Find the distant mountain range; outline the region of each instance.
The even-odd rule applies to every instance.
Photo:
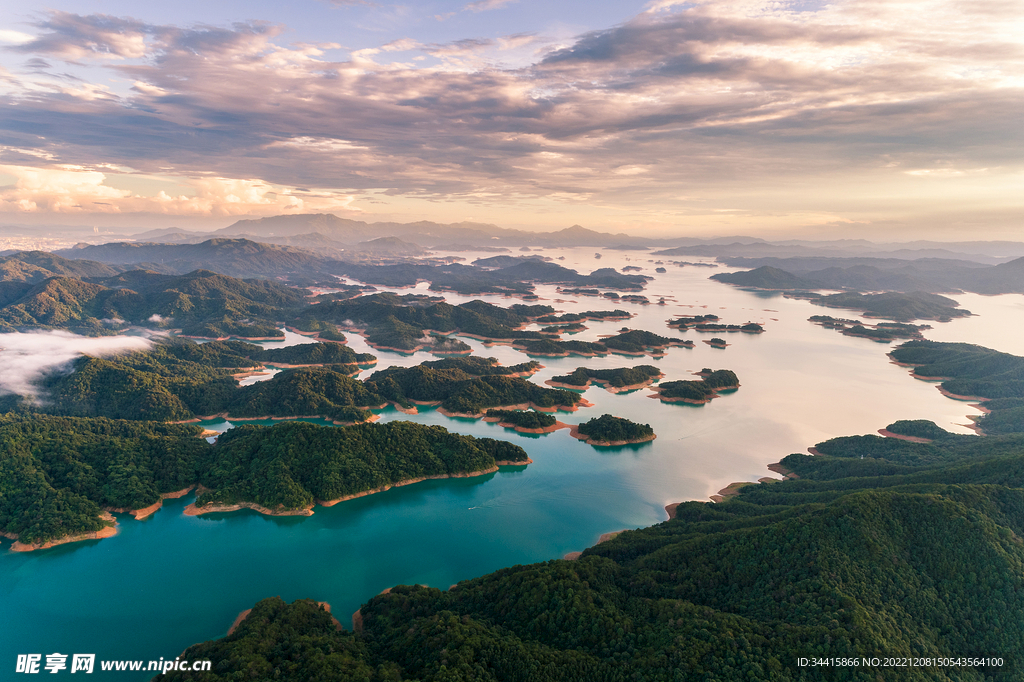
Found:
[[[730,259],[730,264],[769,263],[748,271],[716,274],[711,279],[739,286],[778,290],[842,289],[862,291],[935,292],[966,291],[991,295],[1005,293],[1024,293],[1024,258],[989,266],[962,260],[938,259],[921,259],[912,261],[868,258],[848,259],[793,258],[789,259]]]

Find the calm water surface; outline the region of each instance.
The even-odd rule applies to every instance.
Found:
[[[476,478],[429,481],[315,510],[312,517],[270,518],[248,511],[189,518],[180,513],[193,497],[167,501],[162,510],[142,522],[121,514],[116,537],[23,554],[12,553],[6,539],[0,547],[0,668],[13,665],[17,653],[95,653],[99,659],[171,659],[192,643],[224,635],[236,614],[266,596],[326,600],[346,627],[359,604],[393,584],[421,583],[442,588],[504,566],[554,559],[593,544],[601,533],[663,522],[666,503],[705,498],[731,482],[773,476],[764,466],[830,437],[873,432],[897,419],[930,419],[949,430],[968,434],[966,414],[978,414],[965,403],[943,398],[931,383],[916,380],[886,358],[887,345],[844,336],[809,323],[807,317],[828,311],[779,295],[744,291],[707,280],[717,269],[673,266],[664,258],[667,274],[656,274],[647,254],[603,252],[603,260],[593,260],[594,249],[567,249],[564,265],[582,270],[637,265],[656,278],[643,293],[654,302],[665,295],[668,305],[616,304],[601,298],[560,296],[552,286],[537,288],[544,301],[563,311],[622,308],[637,314],[627,322],[586,322],[589,329],[570,338],[594,340],[626,326],[699,341],[694,349],[673,348],[662,358],[538,358],[545,367],[532,380],[539,382],[582,366],[607,368],[650,363],[662,368],[667,380],[686,379],[704,367],[734,369],[742,388],[703,406],[659,403],[647,389],[616,396],[596,387],[585,392],[594,407],[559,415],[563,421],[580,422],[607,412],[652,425],[659,437],[652,443],[611,449],[590,447],[561,432],[531,437],[476,420],[449,419],[428,408],[413,418],[387,408],[381,420],[409,419],[476,436],[506,438],[526,448],[535,463]],[[976,316],[934,326],[928,338],[971,342],[1024,355],[1024,341],[1007,331],[1024,328],[1024,296],[956,296]],[[729,347],[721,351],[699,342],[713,335],[670,330],[664,322],[679,314],[717,313],[724,323],[760,322],[768,329],[762,335],[728,334]],[[377,368],[414,365],[433,357],[426,353],[403,355],[370,349],[358,335],[349,335],[352,348],[379,356]],[[530,359],[516,350],[465,339],[477,353],[510,364]],[[148,679],[149,674],[109,673],[109,679]],[[305,342],[290,333],[284,342],[266,342],[267,347]],[[206,426],[223,431],[232,425],[219,420]],[[501,306],[516,300],[486,297]],[[471,298],[447,295],[454,304]]]

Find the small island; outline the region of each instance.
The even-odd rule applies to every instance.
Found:
[[[874,325],[855,320],[834,317],[823,315],[815,315],[808,318],[809,321],[826,328],[836,330],[845,335],[860,338],[865,338],[879,342],[886,343],[899,339],[923,339],[922,330],[930,329],[931,325],[917,325],[894,322],[882,322]]]
[[[606,414],[572,428],[570,432],[572,436],[591,445],[600,446],[615,446],[647,442],[654,440],[656,436],[650,425],[636,423],[626,419]]]
[[[719,337],[714,337],[708,340],[704,340],[704,342],[712,347],[716,348],[723,349],[730,345],[723,339]]]
[[[630,391],[645,387],[664,376],[659,368],[649,365],[641,365],[633,368],[594,369],[580,367],[568,375],[555,376],[544,383],[557,388],[578,389],[588,389],[592,384],[601,384],[608,392],[617,393]]]
[[[735,324],[722,324],[718,322],[720,318],[712,313],[707,315],[684,316],[668,322],[668,326],[683,331],[691,329],[700,332],[738,332],[756,334],[765,332],[763,325],[753,322],[748,322],[741,325]]]
[[[866,317],[884,318],[902,322],[909,322],[920,319],[947,322],[958,317],[972,316],[971,312],[961,308],[956,300],[936,294],[918,291],[909,293],[895,292],[888,292],[877,294],[863,294],[855,292],[845,292],[827,295],[815,293],[790,293],[786,297],[807,299],[814,305],[860,311]]]
[[[575,341],[556,341],[549,339],[536,340],[530,339],[516,339],[511,347],[531,355],[543,357],[567,357],[571,355],[590,357],[607,355],[610,351],[604,344],[595,342]]]
[[[664,337],[645,330],[635,330],[623,329],[619,334],[602,339],[601,343],[614,352],[629,355],[660,354],[670,347],[693,347],[692,341],[675,338]]]
[[[558,324],[574,322],[582,322],[590,320],[599,321],[609,321],[630,319],[634,315],[627,311],[617,309],[610,311],[587,311],[580,313],[567,313],[560,315],[548,314],[535,319],[536,323],[551,324]],[[594,295],[598,294],[597,290],[592,290]]]
[[[691,404],[706,404],[716,397],[720,391],[735,389],[740,385],[736,374],[730,370],[713,370],[706,368],[697,374],[703,378],[699,381],[686,380],[663,382],[658,386],[651,389],[657,392],[654,396],[663,402],[679,402]]]
[[[440,413],[449,416],[480,418],[488,408],[530,407],[534,409],[551,412],[558,410],[572,411],[589,404],[577,393],[571,391],[543,388],[522,378],[534,372],[540,366],[535,362],[505,367],[496,364],[494,359],[452,357],[407,368],[393,367],[376,372],[363,383],[366,389],[407,410],[413,409],[416,404],[438,406]]]
[[[489,409],[484,416],[484,422],[498,422],[499,426],[511,428],[520,433],[549,433],[567,426],[556,420],[554,416],[542,412],[522,410]]]

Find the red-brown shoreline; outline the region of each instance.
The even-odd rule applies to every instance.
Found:
[[[658,435],[654,434],[646,438],[617,441],[598,441],[590,439],[589,437],[579,432],[577,424],[570,427],[570,435],[574,438],[580,440],[589,445],[597,447],[613,447],[632,444],[637,444],[649,442],[656,439]]]
[[[14,541],[10,551],[15,552],[27,552],[87,540],[97,540],[114,536],[117,532],[117,525],[116,520],[108,511],[103,511],[99,516],[101,520],[113,524],[105,526],[99,530],[63,536],[59,538],[42,543],[22,543],[15,534],[1,533],[0,534]]]

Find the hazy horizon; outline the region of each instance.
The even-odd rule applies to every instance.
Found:
[[[1024,215],[1020,112],[1024,83],[1024,19],[1018,3],[814,1],[634,2],[541,3],[534,0],[432,1],[411,6],[359,0],[313,0],[286,6],[264,1],[139,6],[126,0],[59,0],[46,8],[0,8],[0,224],[77,225],[136,231],[173,226],[195,231],[216,230],[244,217],[323,212],[369,222],[477,222],[538,232],[578,225],[599,231],[656,237],[746,235],[768,239],[995,240],[1015,238]]]

